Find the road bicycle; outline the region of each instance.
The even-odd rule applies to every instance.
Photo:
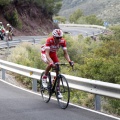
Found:
[[[69,85],[66,78],[62,75],[61,76],[60,70],[60,66],[62,65],[66,65],[69,63],[56,63],[58,64],[54,64],[57,66],[53,69],[58,72],[56,73],[58,74],[56,74],[54,82],[51,81],[52,77],[50,71],[47,77],[47,88],[44,88],[42,84],[42,76],[44,75],[44,71],[41,75],[40,81],[40,88],[42,89],[40,89],[42,97],[44,101],[44,102],[48,103],[50,100],[52,95],[54,94],[57,99],[59,105],[62,109],[66,109],[68,106],[70,98],[70,92]],[[57,95],[58,90],[60,91],[63,97],[62,98],[58,98]]]

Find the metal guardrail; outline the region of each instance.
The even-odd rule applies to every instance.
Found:
[[[92,25],[80,24],[59,24],[59,26],[74,27],[88,27],[95,28],[106,29],[106,27],[97,25]]]
[[[68,81],[69,83],[70,88],[81,90],[87,92],[92,93],[96,95],[95,97],[96,97],[95,101],[96,105],[96,110],[100,110],[100,96],[98,95],[106,96],[114,98],[120,99],[120,85],[118,84],[109,83],[96,80],[87,79],[79,77],[78,77],[67,75],[64,74],[64,75]],[[6,70],[9,71],[19,74],[29,77],[33,79],[32,85],[32,89],[33,91],[37,91],[37,80],[41,80],[40,79],[41,74],[44,70],[35,69],[35,68],[28,67],[21,65],[6,61],[2,60],[0,60],[0,67],[2,71],[2,79],[5,80],[5,76]],[[52,77],[55,76],[55,73],[53,72],[51,73]]]
[[[0,49],[12,47],[14,47],[19,44],[23,42],[30,42],[36,44],[40,43],[40,39],[36,39],[32,38],[34,39],[21,40],[21,39],[10,41],[0,43]]]
[[[59,27],[83,27],[92,28],[96,28],[101,29],[101,31],[94,33],[95,32],[91,33],[86,32],[86,35],[83,37],[94,37],[100,34],[103,34],[105,32],[106,28],[107,27],[96,25],[92,25],[78,24],[59,24]],[[65,31],[66,33],[67,33],[67,31]],[[70,32],[68,32],[69,33],[70,35]]]

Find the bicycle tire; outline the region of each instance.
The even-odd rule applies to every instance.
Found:
[[[48,103],[50,101],[51,95],[51,82],[50,84],[51,76],[49,72],[47,79],[47,84],[48,84],[47,88],[44,88],[42,84],[42,76],[44,75],[44,71],[41,75],[40,80],[40,90],[42,97],[44,101],[44,102]]]
[[[59,88],[60,86],[60,91],[63,97],[60,99],[57,97],[57,84],[56,87],[56,95],[58,102],[59,106],[63,109],[66,109],[68,107],[70,98],[70,91],[68,83],[66,78],[62,75],[59,75],[61,76],[57,79],[60,79],[60,84]]]

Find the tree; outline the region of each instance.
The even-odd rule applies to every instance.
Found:
[[[13,0],[14,3],[20,4],[24,4],[25,2],[28,3],[32,4],[36,4],[37,6],[42,8],[43,13],[47,13],[51,15],[56,15],[59,11],[61,8],[62,4],[62,0]]]
[[[98,19],[95,15],[91,15],[86,17],[86,21],[88,24],[99,25],[103,25],[103,21],[100,19]]]
[[[55,16],[54,19],[55,19],[62,23],[65,23],[66,19],[65,17],[61,16]]]
[[[83,16],[83,12],[79,9],[77,10],[71,15],[70,15],[69,20],[72,24],[72,22],[76,23],[76,22],[79,18]]]
[[[115,40],[119,40],[120,42],[120,25],[116,25],[118,26],[114,26],[110,28],[113,32],[114,34],[114,36],[113,36]]]
[[[52,15],[56,15],[59,11],[61,9],[62,3],[61,1],[63,0],[33,0],[36,1],[34,2],[38,4],[37,5],[41,7],[44,13],[45,12],[46,12]]]
[[[6,5],[10,4],[11,0],[0,0],[0,6],[6,6]]]

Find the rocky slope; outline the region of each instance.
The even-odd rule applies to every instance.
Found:
[[[89,15],[94,14],[98,16],[98,17],[104,19],[102,20],[107,21],[111,23],[115,23],[120,22],[120,0],[63,0],[63,4],[62,8],[59,13],[60,15],[65,16],[68,18],[69,18],[70,14],[72,14],[75,10],[80,9],[82,10],[85,15]]]
[[[46,35],[50,33],[53,29],[58,27],[57,25],[53,23],[52,16],[48,14],[43,11],[42,10],[41,8],[36,6],[37,5],[31,4],[13,4],[8,6],[3,9],[4,8],[0,8],[0,22],[1,20],[6,28],[6,24],[8,23],[12,24],[12,22],[8,21],[5,16],[7,15],[8,16],[12,15],[15,10],[18,16],[18,19],[21,23],[21,30],[20,28],[16,28],[15,26],[14,30],[14,34],[17,35],[22,35],[22,36],[26,35],[30,36],[28,35]]]

